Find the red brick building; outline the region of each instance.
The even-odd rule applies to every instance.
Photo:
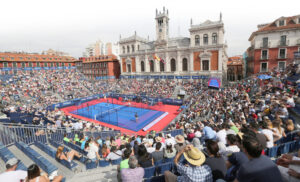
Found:
[[[96,56],[90,57],[82,57],[78,59],[83,62],[82,63],[82,70],[83,74],[92,79],[112,79],[119,78],[120,74],[120,65],[118,60],[116,56],[112,54],[110,55],[103,55],[95,57]]]
[[[251,74],[255,74],[261,72],[267,72],[271,70],[276,69],[280,71],[285,69],[287,65],[294,61],[294,53],[300,51],[300,15],[289,17],[281,17],[270,23],[258,25],[258,30],[252,33],[249,39],[251,45],[247,51],[248,55],[247,62],[247,66],[250,66],[252,68],[247,68],[247,72]]]
[[[227,67],[227,80],[230,81],[235,81],[243,79],[244,75],[244,69],[243,56],[233,56],[235,57],[230,57],[228,58]]]
[[[72,57],[66,56],[44,55],[33,53],[24,53],[4,52],[0,52],[0,67],[1,73],[10,74],[16,71],[25,70],[31,70],[52,69],[63,69],[73,67],[75,66],[76,59]]]

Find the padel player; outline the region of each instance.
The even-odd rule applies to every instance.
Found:
[[[136,111],[135,116],[136,124],[138,121],[138,115]]]

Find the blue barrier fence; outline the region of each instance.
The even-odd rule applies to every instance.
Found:
[[[68,101],[61,103],[54,104],[47,107],[48,110],[54,110],[57,108],[62,108],[71,106],[75,105],[79,105],[85,102],[101,98],[104,98],[104,96],[113,98],[117,99],[120,97],[124,99],[126,98],[129,99],[135,99],[138,97],[135,95],[131,95],[112,93],[109,93],[105,94],[98,94],[91,96],[83,98],[73,99],[75,100]],[[183,104],[183,100],[179,99],[161,98],[152,97],[148,97],[144,95],[139,96],[144,103],[146,101],[150,103],[154,103],[161,102],[164,104],[172,105],[176,105],[180,106]]]
[[[182,76],[172,75],[120,75],[120,79],[207,79],[210,77],[206,75],[198,75],[194,76],[186,75]]]

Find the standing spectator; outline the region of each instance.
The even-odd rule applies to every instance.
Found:
[[[179,152],[185,148],[185,146],[186,146],[184,137],[182,135],[178,135],[176,136],[175,137],[176,144],[175,147],[176,151]]]
[[[242,141],[243,149],[248,158],[249,158],[249,162],[244,163],[240,168],[240,169],[237,174],[237,181],[242,182],[261,182],[272,181],[281,182],[282,178],[278,168],[275,163],[271,161],[267,156],[261,155],[262,149],[262,147],[258,140],[254,137],[244,136]]]
[[[175,181],[182,182],[212,182],[213,180],[212,173],[210,167],[207,165],[202,165],[205,161],[205,155],[200,151],[196,148],[191,145],[187,145],[186,147],[177,154],[174,160],[174,162],[180,175],[179,177],[175,175],[169,171],[165,171],[164,176],[165,174],[165,181],[168,182],[177,182]],[[182,155],[183,154],[187,162],[187,165],[182,165],[184,164],[179,163],[179,160]]]
[[[4,173],[0,174],[0,181],[19,182],[23,180],[25,180],[26,176],[27,176],[27,172],[25,171],[20,170],[16,170],[19,162],[21,162],[15,158],[10,158],[6,163],[6,171]]]
[[[156,142],[156,148],[155,146],[156,150],[155,151],[151,153],[154,163],[155,162],[162,160],[164,155],[163,151],[160,150],[162,145],[159,141],[157,144]]]
[[[143,180],[144,173],[144,169],[142,167],[138,167],[138,161],[135,156],[131,156],[128,162],[129,168],[122,169],[121,172],[121,176],[122,182],[142,182]]]
[[[171,158],[175,157],[176,153],[176,149],[174,148],[172,143],[171,141],[167,141],[166,144],[166,149],[164,151],[164,157],[167,158]]]
[[[140,166],[144,168],[153,166],[153,162],[152,155],[148,153],[146,148],[142,143],[140,146],[139,144],[138,153],[138,162]]]
[[[205,164],[206,164],[211,168],[214,181],[218,179],[216,177],[218,173],[221,173],[223,177],[224,178],[226,174],[226,165],[225,161],[221,156],[219,153],[219,148],[217,142],[216,142],[212,140],[207,140],[206,142],[206,146],[208,154],[208,156],[206,159]]]

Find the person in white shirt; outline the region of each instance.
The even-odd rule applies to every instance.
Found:
[[[95,142],[89,142],[91,143],[86,142],[85,145],[85,151],[89,152],[87,154],[88,159],[89,159],[93,162],[95,162],[97,159],[100,160],[100,157],[98,152],[99,150],[99,148]]]
[[[175,139],[173,139],[175,138],[170,135],[172,134],[167,134],[166,137],[165,143],[169,142],[170,143],[174,146],[176,143]]]
[[[228,145],[225,150],[220,151],[221,154],[225,157],[226,157],[231,154],[236,152],[240,152],[240,148],[236,145],[238,141],[238,140],[237,136],[232,134],[228,134],[226,138],[227,139],[227,143]]]
[[[224,127],[222,125],[221,127],[220,125],[219,130],[216,135],[217,138],[219,142],[222,142],[225,146],[227,143],[226,139],[227,133]]]
[[[6,163],[6,171],[4,173],[0,174],[0,181],[14,182],[18,182],[23,181],[26,179],[27,175],[27,171],[20,170],[16,170],[17,167],[19,162],[20,161],[15,158],[10,158]]]
[[[262,123],[262,129],[261,133],[265,135],[267,139],[266,147],[268,148],[272,148],[274,145],[273,138],[273,134],[272,129],[271,131],[268,127],[268,125],[264,120]]]

